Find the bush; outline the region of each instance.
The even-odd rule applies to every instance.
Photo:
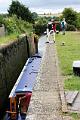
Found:
[[[73,25],[67,24],[66,32],[67,31],[76,31],[76,27]]]
[[[32,31],[33,28],[31,23],[25,21],[20,18],[19,19],[15,16],[17,15],[13,15],[12,17],[5,18],[4,20],[4,24],[8,34],[14,33],[18,33],[18,34],[22,33],[26,33],[27,32]]]
[[[8,34],[13,33],[20,32],[16,24],[16,21],[14,19],[16,18],[12,17],[10,17],[5,19],[4,20],[4,24]]]
[[[0,15],[0,27],[2,27],[3,21],[3,17],[4,16]]]
[[[36,24],[38,25],[34,25],[35,32],[38,36],[39,35],[43,34],[46,29],[46,25],[44,24],[45,25]]]
[[[39,18],[35,23],[33,26],[35,33],[39,35],[43,34],[47,27],[47,20],[44,18]]]

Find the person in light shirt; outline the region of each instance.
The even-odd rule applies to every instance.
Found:
[[[47,41],[53,41],[53,39],[55,43],[55,38],[56,26],[54,19],[50,19],[52,20],[49,22],[48,21],[47,28]]]
[[[63,18],[63,20],[61,22],[62,34],[65,35],[66,26],[67,24],[65,20],[65,18]]]

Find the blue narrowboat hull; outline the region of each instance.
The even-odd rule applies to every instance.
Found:
[[[16,107],[17,109],[15,109],[16,110],[17,110],[16,112],[16,116],[15,120],[25,120],[26,114],[23,113],[25,112],[21,112],[23,111],[24,111],[26,110],[22,108],[21,107],[21,111],[20,110],[18,111],[18,105],[20,104],[20,106],[23,105],[24,107],[25,108],[25,103],[27,107],[28,110],[28,107],[32,93],[33,89],[36,79],[40,66],[42,57],[38,54],[35,54],[35,55],[29,58],[25,64],[20,74],[20,75],[17,80],[9,96],[9,99],[13,100],[11,99],[15,98]],[[5,120],[14,120],[10,118],[12,117],[10,116],[14,110],[14,109],[12,109],[13,106],[10,106],[12,107],[8,109],[10,112],[6,113]],[[11,102],[10,105],[12,104]]]

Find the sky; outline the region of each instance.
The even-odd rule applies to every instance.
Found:
[[[51,13],[49,12],[54,13],[60,13],[64,10],[63,9],[67,7],[67,8],[71,7],[78,12],[80,12],[80,0],[17,0],[19,1],[31,10],[31,12],[36,12],[40,14],[41,13]],[[0,13],[7,13],[7,11],[9,7],[10,3],[11,5],[12,0],[0,0]]]

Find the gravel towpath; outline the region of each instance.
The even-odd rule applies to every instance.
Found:
[[[38,76],[36,82],[34,86],[34,89],[32,95],[30,104],[27,114],[26,120],[72,120],[69,116],[63,117],[62,112],[62,104],[60,92],[59,83],[60,82],[59,77],[58,71],[59,73],[56,54],[55,43],[46,43],[45,46],[45,50],[43,56],[41,65]],[[63,94],[62,96],[64,97]]]

